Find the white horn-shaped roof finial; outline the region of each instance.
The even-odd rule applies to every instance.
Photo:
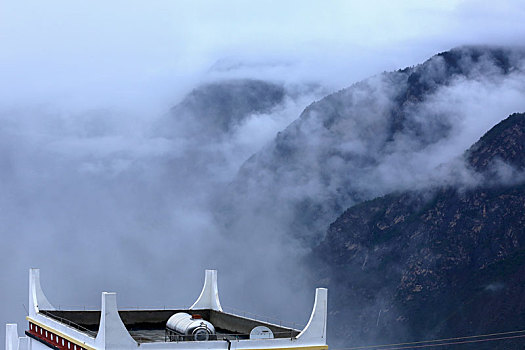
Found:
[[[133,339],[127,330],[119,314],[116,299],[116,293],[102,292],[102,302],[99,329],[95,341],[97,348],[104,349],[126,349],[138,347],[138,343]]]
[[[37,314],[41,310],[55,310],[55,308],[48,300],[42,290],[40,282],[40,270],[32,267],[29,271],[29,316],[33,316]]]
[[[218,311],[223,311],[219,300],[217,282],[217,270],[205,270],[205,279],[203,288],[199,297],[195,303],[189,309],[210,309]]]
[[[316,291],[315,300],[312,312],[308,323],[305,327],[297,337],[297,339],[308,341],[316,339],[321,339],[326,345],[326,333],[327,311],[327,288],[317,288]]]

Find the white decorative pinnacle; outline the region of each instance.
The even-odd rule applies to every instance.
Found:
[[[35,268],[31,268],[29,272],[29,316],[33,316],[39,312],[39,310],[55,310],[55,307],[49,302],[44,293],[41,287],[40,280],[40,270]]]
[[[218,311],[223,311],[219,300],[217,282],[217,270],[205,270],[205,279],[203,288],[200,295],[194,304],[189,309],[210,309]]]
[[[128,349],[138,347],[138,344],[130,335],[120,317],[117,306],[116,297],[116,293],[103,292],[102,297],[101,314],[100,318],[99,329],[95,341],[98,349]]]
[[[308,323],[305,327],[297,337],[297,339],[303,340],[310,341],[314,339],[321,339],[326,345],[326,333],[327,311],[327,288],[317,288],[315,298],[313,309]]]

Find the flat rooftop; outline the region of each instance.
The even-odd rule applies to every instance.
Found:
[[[192,315],[197,314],[201,315],[203,319],[210,322],[215,327],[218,340],[229,339],[249,339],[250,332],[254,327],[261,326],[267,326],[273,333],[275,338],[289,338],[297,336],[300,331],[296,329],[233,314],[225,312],[208,309],[195,310],[191,309],[172,309],[166,310],[125,310],[119,311],[119,315],[129,333],[138,343],[159,342],[167,342],[165,330],[168,319],[174,314],[180,312],[184,312]],[[57,310],[49,311],[41,310],[40,313],[57,321],[68,325],[95,338],[99,328],[100,311],[68,310]]]

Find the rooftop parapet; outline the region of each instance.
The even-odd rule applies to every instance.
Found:
[[[207,349],[221,348],[224,341],[236,341],[236,349],[262,348],[269,349],[276,348],[300,347],[306,350],[326,348],[327,288],[316,288],[315,300],[309,321],[302,331],[284,326],[279,322],[275,324],[224,312],[219,300],[216,270],[206,270],[204,284],[199,297],[189,309],[181,310],[153,310],[119,311],[117,307],[116,293],[102,292],[100,311],[58,310],[49,302],[41,289],[39,269],[30,269],[29,284],[29,312],[28,319],[32,328],[25,333],[30,337],[19,337],[16,333],[16,325],[7,325],[6,350],[29,350],[32,341],[42,341],[46,344],[47,338],[39,339],[53,333],[61,339],[61,345],[65,345],[62,339],[66,339],[66,348],[57,350],[95,350],[113,350],[136,349],[139,345],[149,349],[150,345],[167,350],[188,346],[196,350],[200,349],[196,342],[189,343],[185,340],[174,343],[165,335],[167,319],[177,312],[184,312],[207,320],[218,329],[217,336],[209,340]],[[269,330],[271,336],[264,339],[252,338],[251,331],[257,328]]]

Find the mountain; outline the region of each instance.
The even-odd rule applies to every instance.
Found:
[[[352,346],[491,333],[522,329],[525,319],[525,114],[513,114],[490,130],[464,154],[463,159],[484,180],[472,187],[445,186],[393,193],[350,207],[330,225],[325,237],[309,257],[312,269],[316,271],[317,283],[324,283],[330,290],[330,342]],[[504,342],[479,343],[469,349],[521,349],[525,344],[522,339]],[[500,167],[512,170],[512,178],[505,177],[500,181],[493,181]]]
[[[508,330],[522,321],[522,315],[504,311],[507,322],[502,322],[496,313],[520,305],[521,257],[524,211],[520,137],[522,116],[516,115],[499,125],[501,118],[517,110],[525,111],[525,53],[522,49],[483,47],[462,47],[438,54],[420,65],[374,76],[310,104],[299,117],[262,149],[245,162],[232,184],[218,195],[213,207],[219,227],[232,239],[273,242],[278,246],[286,245],[294,253],[316,246],[303,265],[309,268],[317,285],[327,285],[330,290],[330,345],[364,345],[434,337],[476,334],[486,331]],[[499,124],[482,138],[478,138],[495,124]]]
[[[169,164],[166,168],[166,173],[174,172],[183,173],[183,177],[192,177],[196,186],[210,181],[217,183],[229,182],[244,161],[274,136],[277,131],[285,127],[313,97],[324,92],[318,84],[289,84],[251,79],[226,79],[202,84],[189,92],[166,113],[157,120],[150,131],[152,137],[158,138],[173,150]]]
[[[486,130],[516,108],[525,110],[525,101],[523,97],[525,56],[523,50],[488,47],[462,47],[438,54],[420,65],[378,75],[327,96],[307,107],[298,119],[277,135],[274,140],[244,164],[230,191],[240,194],[228,199],[222,205],[226,213],[228,206],[246,208],[252,206],[259,215],[281,218],[293,236],[311,242],[319,239],[327,227],[346,207],[393,191],[427,186],[429,182],[464,181],[453,177],[467,175],[460,169],[436,176],[442,170],[439,166],[456,158]],[[503,100],[505,96],[520,96],[511,102]]]
[[[269,113],[274,108],[284,102],[287,92],[282,85],[266,81],[249,79],[236,79],[209,83],[198,87],[185,96],[183,100],[171,109],[170,114],[176,121],[182,121],[185,126],[196,135],[215,138],[227,134],[251,115]]]

